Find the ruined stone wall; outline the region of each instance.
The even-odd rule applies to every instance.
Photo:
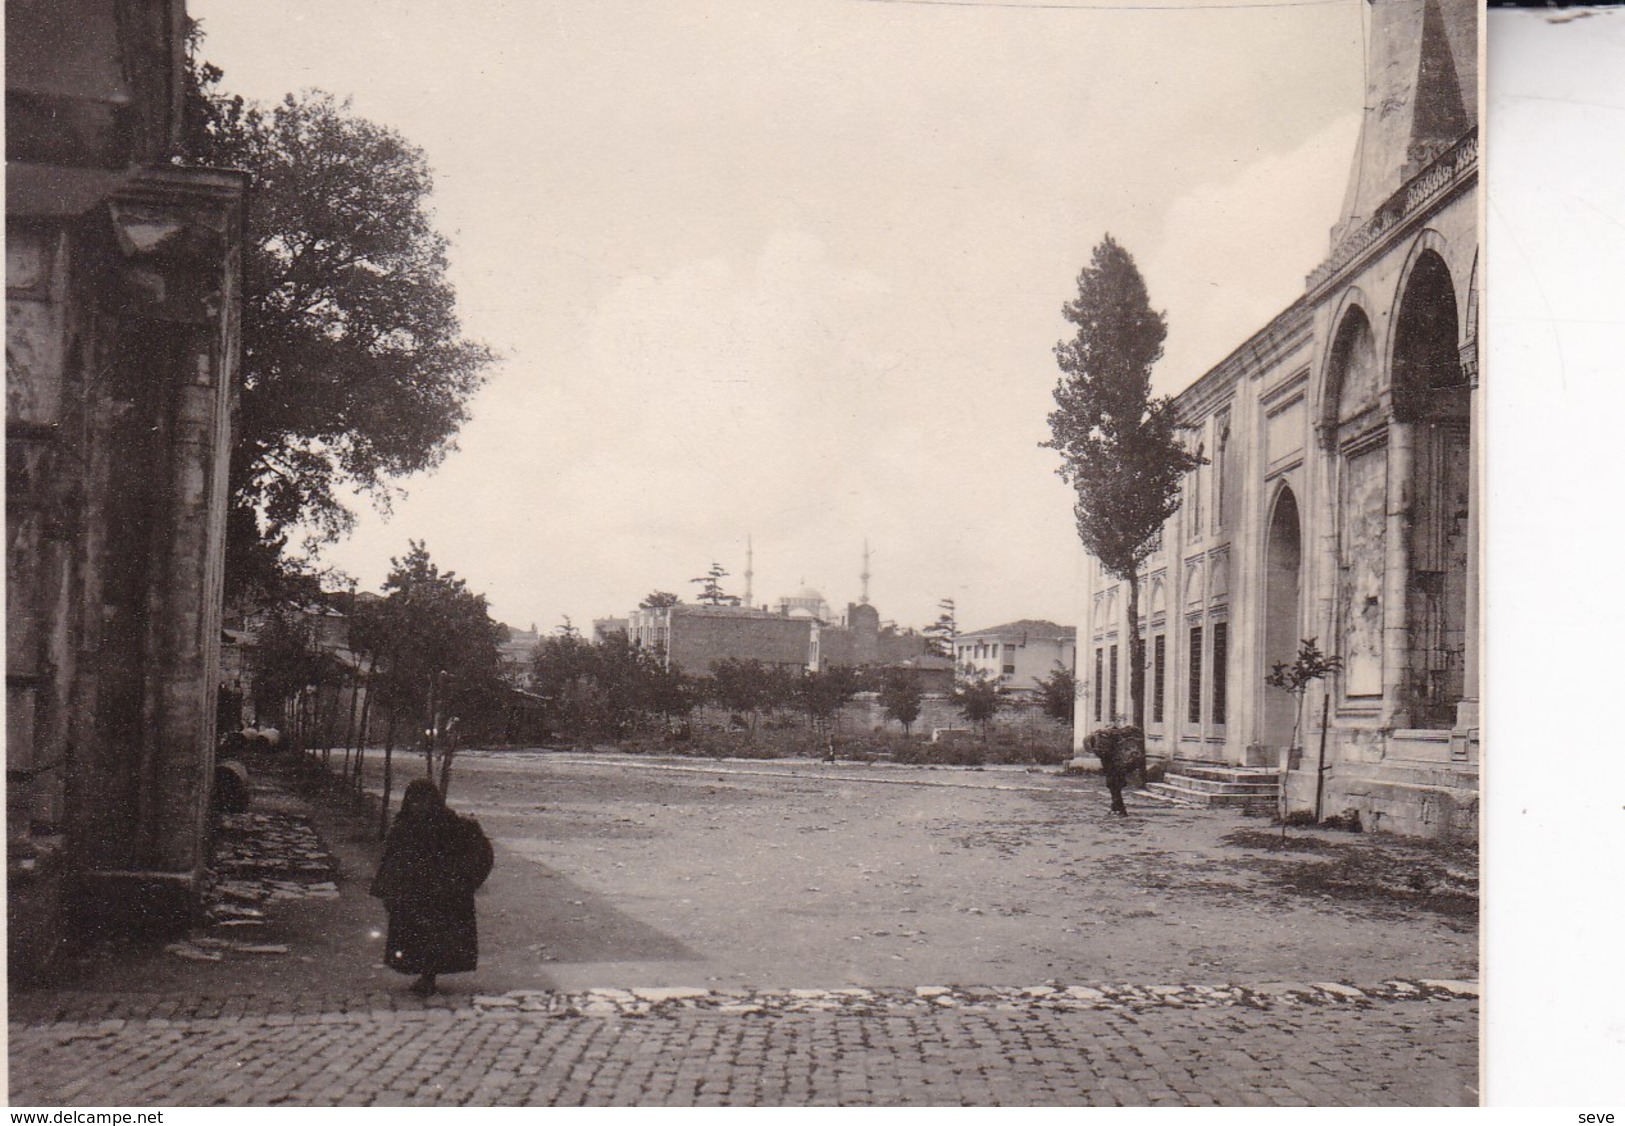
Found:
[[[231,411],[236,387],[241,230],[245,176],[169,164],[185,11],[179,0],[65,0],[59,5],[7,5],[8,119],[22,122],[7,165],[7,695],[8,917],[15,937],[10,969],[23,975],[47,960],[62,935],[101,925],[175,927],[194,910],[208,843]]]
[[[15,710],[8,734],[8,800],[19,832],[60,839],[70,880],[69,904],[90,915],[117,900],[145,918],[183,912],[206,858],[205,820],[211,779],[223,567],[226,472],[235,368],[241,177],[229,174],[165,168],[126,175],[88,212],[52,221],[12,215],[15,245],[8,277],[8,471],[15,507],[8,514],[8,697]]]

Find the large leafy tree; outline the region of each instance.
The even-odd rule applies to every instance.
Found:
[[[884,677],[879,693],[879,701],[888,717],[898,722],[904,728],[905,738],[910,737],[912,725],[920,716],[923,702],[923,690],[916,675],[902,670],[892,670]]]
[[[331,681],[333,672],[329,658],[323,652],[308,615],[297,607],[279,603],[271,606],[258,623],[252,655],[252,678],[257,722],[286,723],[285,712],[288,702],[306,688]]]
[[[1063,316],[1077,328],[1074,338],[1057,343],[1054,353],[1062,373],[1054,391],[1055,408],[1048,417],[1053,439],[1043,444],[1060,452],[1059,474],[1076,492],[1074,511],[1079,539],[1106,571],[1128,585],[1131,725],[1143,731],[1145,694],[1144,641],[1138,630],[1139,570],[1154,549],[1161,527],[1179,508],[1181,479],[1203,459],[1184,448],[1171,398],[1151,395],[1150,372],[1162,355],[1167,326],[1163,314],[1152,309],[1144,281],[1130,254],[1108,235],[1094,249],[1090,264],[1079,273],[1077,298],[1063,306]]]
[[[185,111],[185,158],[195,163],[244,169],[253,175],[243,262],[242,383],[232,464],[228,584],[233,595],[266,589],[290,569],[284,552],[289,531],[299,530],[317,542],[336,540],[354,523],[344,498],[357,491],[386,509],[401,477],[436,467],[450,449],[492,353],[463,335],[447,270],[447,241],[433,228],[427,202],[432,182],[425,154],[396,132],[355,115],[347,103],[319,90],[288,96],[273,107],[260,106],[220,92],[221,70],[198,60],[194,35]]]
[[[685,719],[699,701],[699,686],[695,679],[683,673],[679,668],[665,664],[658,655],[645,650],[640,665],[644,672],[643,688],[647,710],[664,718],[670,731],[671,722]]]
[[[1075,718],[1078,684],[1074,671],[1058,663],[1048,676],[1038,680],[1039,701],[1043,714],[1059,723],[1072,727]]]
[[[1001,680],[978,670],[958,681],[953,691],[952,697],[961,714],[969,721],[978,725],[984,743],[988,740],[991,722],[1008,701]]]
[[[460,722],[460,729],[478,731],[498,724],[507,690],[498,646],[506,639],[506,628],[490,618],[485,596],[471,591],[456,573],[438,569],[421,541],[412,541],[406,557],[391,560],[392,569],[384,584],[385,598],[375,615],[381,658],[375,682],[388,702],[412,717],[433,718],[437,726],[455,716]]]
[[[622,738],[656,715],[669,721],[686,716],[695,705],[695,684],[678,669],[668,668],[658,654],[630,642],[624,632],[615,631],[600,642],[589,642],[576,633],[560,633],[543,640],[535,650],[531,685],[546,701],[545,713],[552,735],[573,738]]]
[[[719,706],[742,716],[747,716],[753,732],[761,711],[784,700],[781,681],[773,669],[754,659],[726,658],[713,664],[705,689],[710,699]]]
[[[579,737],[588,733],[597,710],[600,665],[598,649],[571,627],[569,632],[558,632],[538,643],[533,660],[532,687],[546,702],[544,712],[549,730],[555,734]]]
[[[816,729],[828,727],[840,709],[862,689],[862,679],[857,669],[846,666],[836,666],[825,669],[804,671],[795,685],[794,698]]]

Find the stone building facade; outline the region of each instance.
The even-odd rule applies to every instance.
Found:
[[[1342,673],[1311,685],[1287,778],[1290,809],[1359,810],[1366,827],[1430,835],[1477,834],[1482,395],[1478,363],[1479,214],[1477,80],[1478,8],[1471,0],[1373,0],[1365,118],[1330,256],[1309,275],[1300,298],[1176,397],[1181,420],[1207,463],[1188,476],[1182,502],[1141,575],[1140,621],[1126,621],[1126,586],[1091,561],[1081,619],[1077,738],[1128,713],[1128,631],[1136,627],[1146,640],[1146,747],[1153,758],[1274,766],[1293,744],[1297,710],[1290,694],[1264,684],[1272,666],[1292,661],[1302,638],[1343,659]]]
[[[832,667],[885,666],[910,667],[925,654],[924,636],[881,624],[877,608],[866,602],[849,604],[844,619],[833,623],[814,616],[807,602],[828,606],[817,592],[806,592],[803,603],[781,598],[778,611],[745,607],[678,604],[667,608],[633,610],[625,620],[628,640],[644,648],[664,653],[667,663],[693,675],[706,676],[716,662],[733,659],[816,671]]]
[[[808,668],[814,657],[813,633],[815,622],[812,618],[738,607],[681,604],[650,610],[633,610],[628,616],[628,637],[635,645],[664,654],[667,663],[693,675],[708,675],[713,665],[729,658],[791,668]]]
[[[926,661],[926,639],[922,634],[881,621],[878,610],[869,602],[849,603],[841,622],[821,623],[818,630],[819,654],[822,668],[839,667],[881,666],[922,673],[933,665]]]
[[[25,974],[48,960],[63,934],[102,926],[182,926],[196,909],[207,852],[220,646],[227,466],[237,373],[239,280],[245,177],[238,173],[176,166],[186,14],[182,0],[60,0],[6,5],[7,165],[7,704],[8,918],[12,972]]]

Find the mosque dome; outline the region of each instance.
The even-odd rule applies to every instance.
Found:
[[[781,597],[779,601],[781,612],[793,617],[805,617],[821,619],[827,618],[829,613],[828,604],[821,592],[804,584],[796,594]]]

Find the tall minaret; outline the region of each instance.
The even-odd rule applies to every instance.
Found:
[[[1371,0],[1364,114],[1339,222],[1333,229],[1332,246],[1373,218],[1382,205],[1407,181],[1477,127],[1478,52],[1477,35],[1480,5],[1473,0]]]
[[[747,556],[744,576],[746,584],[744,599],[745,608],[754,609],[753,592],[753,547],[751,537],[747,534]]]
[[[861,591],[860,604],[868,605],[869,601],[870,559],[870,551],[867,538],[864,542],[863,565],[863,570],[861,574]]]

